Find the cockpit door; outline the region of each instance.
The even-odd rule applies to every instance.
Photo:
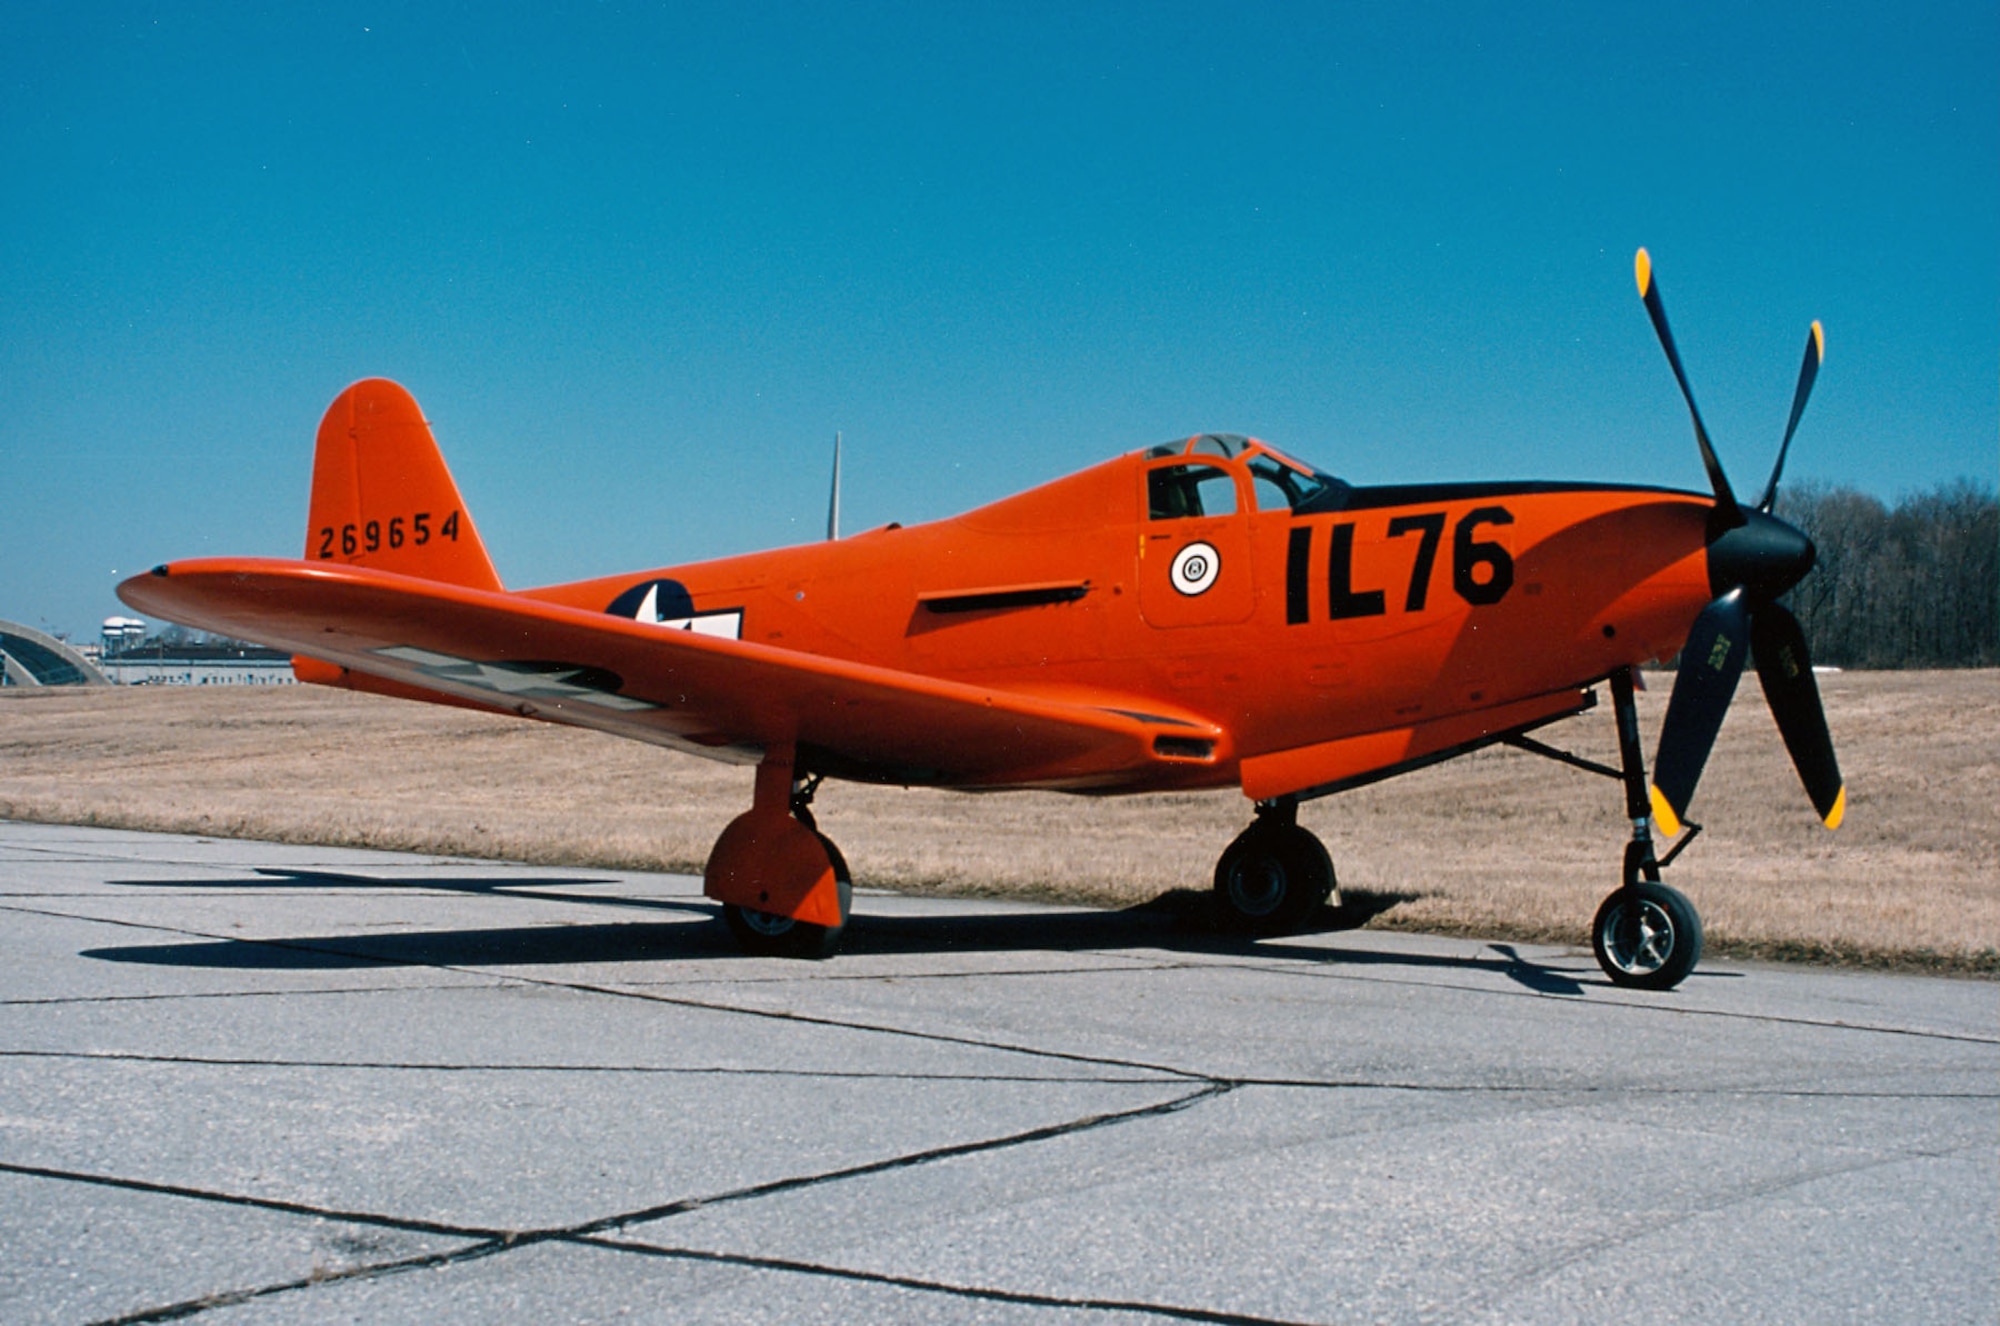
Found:
[[[1183,457],[1148,463],[1141,475],[1142,522],[1139,535],[1137,579],[1142,617],[1154,627],[1185,627],[1243,622],[1251,616],[1255,603],[1250,544],[1248,495],[1233,468]]]

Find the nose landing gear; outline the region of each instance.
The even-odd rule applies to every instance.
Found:
[[[1690,843],[1701,826],[1688,824],[1688,832],[1663,861],[1655,857],[1650,827],[1650,801],[1634,698],[1635,687],[1630,670],[1620,670],[1609,677],[1618,727],[1624,788],[1633,835],[1626,848],[1622,887],[1604,900],[1592,924],[1592,947],[1601,968],[1616,985],[1653,990],[1674,989],[1694,968],[1702,953],[1703,933],[1697,912],[1687,897],[1660,882],[1661,868]]]
[[[1664,857],[1656,857],[1651,830],[1651,803],[1634,697],[1636,689],[1631,669],[1620,669],[1608,677],[1617,722],[1621,767],[1615,769],[1554,748],[1519,733],[1503,739],[1507,745],[1623,782],[1631,834],[1624,855],[1621,887],[1604,899],[1592,923],[1592,948],[1601,967],[1614,985],[1659,991],[1674,988],[1694,970],[1703,950],[1703,930],[1695,907],[1683,894],[1661,882],[1661,871],[1700,834],[1701,825],[1686,823],[1687,832]]]

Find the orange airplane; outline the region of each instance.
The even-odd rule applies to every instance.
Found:
[[[1734,495],[1695,407],[1643,249],[1637,283],[1688,406],[1713,495],[1631,486],[1528,482],[1353,486],[1250,438],[1211,433],[1129,454],[951,519],[720,560],[511,592],[503,588],[415,400],[394,382],[362,380],[336,398],[318,430],[304,559],[202,558],[165,564],[118,587],[134,610],[292,651],[301,681],[520,714],[757,766],[751,807],[724,830],[705,865],[704,888],[748,951],[799,956],[830,955],[850,914],[849,870],[808,809],[822,778],[980,790],[1039,788],[1095,795],[1238,786],[1255,805],[1255,821],[1220,854],[1214,885],[1222,914],[1256,934],[1299,928],[1331,896],[1336,878],[1325,847],[1296,821],[1297,805],[1502,742],[1622,780],[1631,827],[1621,876],[1591,926],[1598,961],[1617,984],[1670,989],[1693,969],[1703,944],[1697,912],[1660,874],[1699,826],[1659,857],[1651,826],[1676,836],[1749,652],[1809,798],[1828,827],[1838,826],[1846,800],[1801,629],[1777,598],[1812,567],[1813,544],[1770,514],[1784,460],[1822,358],[1822,331],[1813,323],[1785,437],[1761,501],[1747,509]],[[1609,683],[1622,755],[1616,769],[1543,745],[1528,733],[1593,706],[1596,683]],[[1649,786],[1633,699],[1635,666],[1682,656]]]

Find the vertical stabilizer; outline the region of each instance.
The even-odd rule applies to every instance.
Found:
[[[480,589],[499,590],[503,587],[416,401],[402,386],[382,378],[355,382],[335,399],[322,421],[317,437],[305,554],[306,559],[349,563]]]

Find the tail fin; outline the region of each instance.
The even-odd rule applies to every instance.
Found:
[[[479,589],[499,590],[503,587],[417,403],[404,388],[386,379],[367,379],[346,388],[329,407],[318,431],[312,482],[305,558],[351,563]]]

